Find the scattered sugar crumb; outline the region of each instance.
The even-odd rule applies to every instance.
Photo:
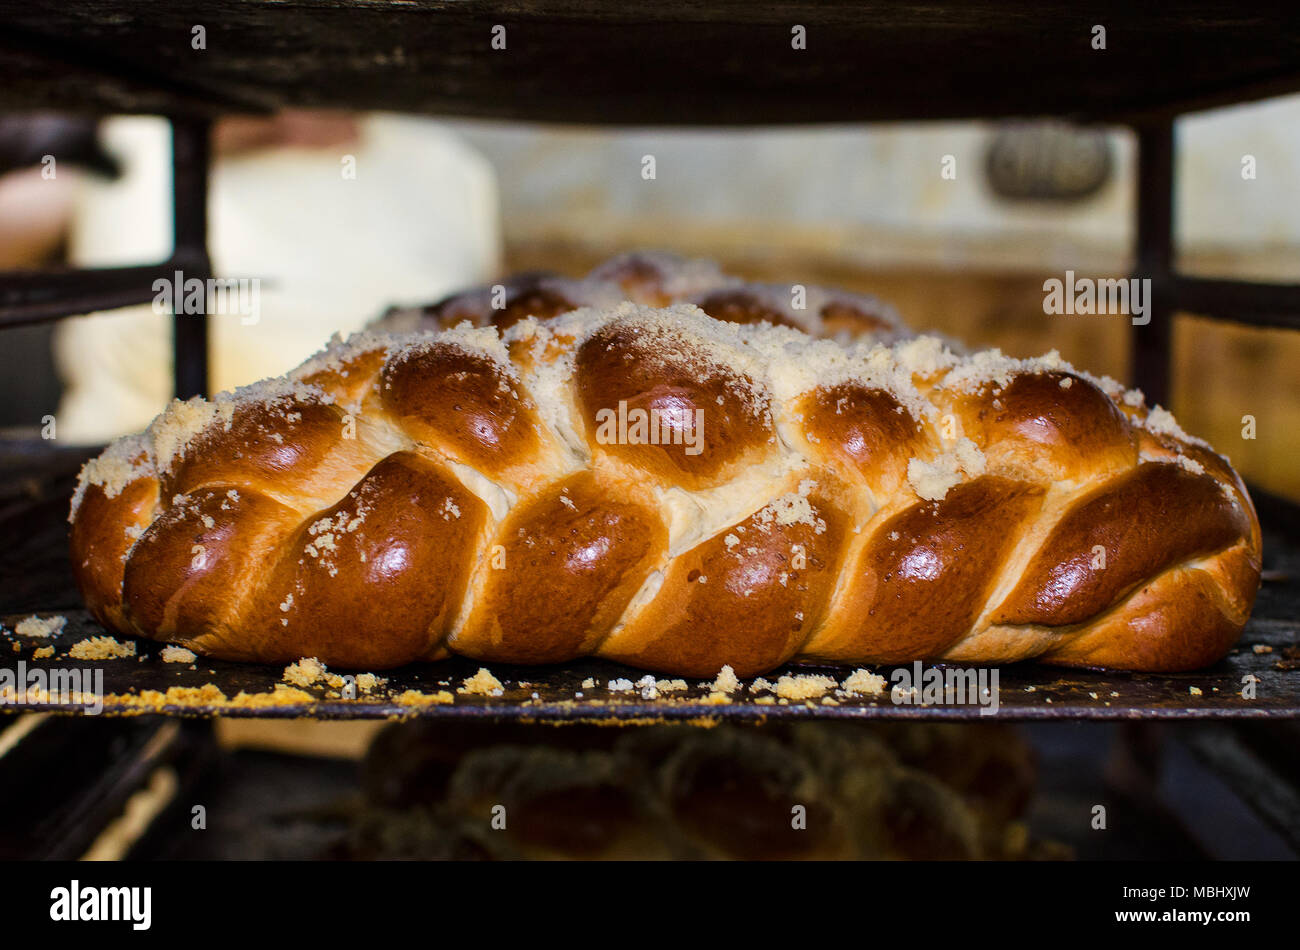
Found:
[[[454,703],[454,696],[450,691],[442,690],[435,693],[426,693],[413,689],[408,689],[396,697],[396,701],[401,705],[414,707]]]
[[[136,655],[136,645],[133,641],[125,644],[110,636],[99,636],[85,639],[73,645],[69,653],[70,657],[81,660],[101,660],[131,657]]]
[[[281,683],[277,683],[270,692],[249,693],[242,691],[230,700],[232,706],[247,708],[266,708],[315,702],[317,698],[302,690]]]
[[[486,667],[479,669],[477,673],[463,681],[462,686],[458,688],[457,692],[462,694],[471,695],[498,696],[503,695],[504,689],[502,684]]]
[[[883,676],[864,669],[857,669],[842,682],[841,687],[847,693],[857,696],[876,696],[883,695],[886,691],[886,681]]]
[[[284,668],[283,678],[285,682],[298,687],[308,687],[325,679],[328,668],[315,657],[305,657]]]
[[[163,661],[169,663],[193,663],[197,658],[197,654],[185,648],[172,645],[167,645],[161,652],[160,656]]]
[[[205,705],[209,706],[228,702],[226,695],[214,684],[210,683],[200,687],[171,687],[167,691],[145,690],[137,694],[111,694],[104,697],[104,706],[144,711],[162,711],[166,706],[177,705],[182,706]]]
[[[387,683],[387,679],[379,677],[375,674],[371,673],[362,673],[356,676],[356,684],[359,691],[364,694],[368,694],[381,687]]]
[[[739,689],[741,684],[733,669],[730,665],[723,665],[711,688],[716,693],[729,694]]]
[[[831,677],[818,674],[801,674],[792,676],[788,675],[781,676],[776,682],[775,691],[778,697],[789,700],[804,700],[820,697],[838,686],[837,681]]]
[[[59,615],[44,619],[32,615],[19,622],[15,627],[15,632],[21,636],[35,638],[46,638],[58,635],[64,628],[66,624],[66,617]]]

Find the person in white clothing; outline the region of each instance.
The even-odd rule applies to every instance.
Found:
[[[257,280],[257,310],[209,316],[210,384],[215,392],[285,372],[323,346],[332,334],[356,331],[388,306],[421,304],[496,274],[501,259],[496,183],[487,161],[432,120],[390,114],[288,113],[269,119],[226,119],[214,127],[209,202],[209,249],[217,278]],[[66,320],[55,333],[55,357],[66,388],[56,417],[59,441],[100,442],[144,428],[172,397],[171,312],[151,304]],[[165,261],[171,254],[170,129],[161,119],[121,118],[105,122],[102,142],[123,169],[119,179],[82,181],[68,244],[71,263],[85,267],[124,266]]]

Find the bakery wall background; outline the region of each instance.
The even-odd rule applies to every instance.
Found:
[[[650,246],[713,257],[743,276],[820,282],[869,291],[893,302],[911,324],[1026,356],[1053,348],[1094,371],[1125,377],[1127,327],[1123,318],[1044,315],[1042,282],[1066,272],[1122,276],[1128,271],[1134,196],[1133,141],[1123,131],[1088,132],[1104,144],[1108,166],[1090,194],[1073,198],[1010,199],[994,193],[987,170],[991,142],[1010,127],[981,123],[713,130],[612,130],[302,112],[259,126],[232,119],[220,124],[213,184],[213,251],[219,274],[260,277],[269,285],[258,326],[216,323],[213,380],[222,388],[280,372],[314,350],[331,332],[355,330],[390,302],[422,302],[500,272],[536,268],[579,274],[614,250]],[[1288,279],[1300,258],[1300,220],[1292,213],[1300,166],[1300,96],[1217,111],[1180,121],[1178,232],[1184,270],[1199,275]],[[29,127],[26,155],[0,166],[0,265],[25,266],[62,259],[101,266],[161,258],[169,235],[168,135],[161,119],[110,119],[91,132],[118,175],[104,177],[105,164],[73,152],[53,179],[43,174]],[[92,441],[142,426],[168,397],[167,318],[140,307],[111,317],[64,321],[55,365],[48,326],[12,331],[0,361],[0,426],[34,429],[57,405],[62,436]],[[1182,316],[1177,326],[1175,410],[1192,431],[1223,447],[1248,478],[1274,491],[1300,497],[1300,460],[1286,450],[1300,413],[1300,382],[1293,373],[1300,342],[1282,331],[1257,330]],[[79,374],[115,380],[74,399],[60,383]],[[1237,419],[1256,419],[1258,438],[1243,440]],[[339,171],[349,156],[357,163],[353,179]],[[360,245],[352,239],[361,227],[373,236]]]
[[[1076,364],[1124,378],[1128,330],[1122,318],[1044,315],[1042,282],[1064,273],[1125,276],[1131,266],[1135,147],[1126,131],[1106,132],[1113,163],[1107,180],[1095,193],[1074,201],[1013,201],[994,195],[985,172],[987,150],[1001,126],[971,122],[803,129],[642,132],[548,129],[462,121],[454,125],[498,171],[507,258],[511,265],[582,272],[612,247],[663,246],[719,258],[730,270],[761,279],[788,279],[789,274],[876,294],[894,303],[909,323],[1027,357],[1055,347]],[[1300,265],[1300,218],[1293,213],[1300,176],[1300,96],[1215,111],[1179,121],[1177,232],[1181,267],[1190,275],[1291,280]],[[1190,430],[1222,447],[1251,479],[1277,492],[1300,496],[1300,464],[1284,436],[1300,423],[1300,381],[1292,370],[1300,356],[1300,341],[1284,331],[1251,329],[1182,316],[1175,335],[1175,410]],[[1244,441],[1237,420],[1247,413],[1256,417],[1258,438]],[[655,181],[642,179],[645,155],[655,156]],[[955,158],[955,178],[942,178],[943,157]],[[1254,157],[1254,178],[1242,177],[1244,157]]]

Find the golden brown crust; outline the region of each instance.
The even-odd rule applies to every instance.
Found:
[[[495,326],[505,329],[530,316],[540,319],[552,317],[575,309],[575,304],[560,294],[541,288],[531,289],[509,296],[505,307],[493,314],[492,321]],[[454,313],[449,315],[454,320]]]
[[[1248,518],[1207,474],[1196,475],[1175,464],[1149,464],[1111,481],[1077,503],[1059,522],[1021,576],[1021,581],[994,615],[995,623],[1065,626],[1080,623],[1110,607],[1136,585],[1171,566],[1229,546],[1249,532]]]
[[[848,597],[838,607],[840,633],[819,646],[818,655],[838,662],[879,663],[936,658],[969,629],[985,604],[993,580],[1022,525],[1036,514],[1043,491],[1035,485],[987,475],[952,488],[942,500],[912,506],[878,525],[851,569],[855,582]]]
[[[489,291],[455,295],[422,310],[424,320],[435,327],[452,328],[464,321],[484,325],[492,325],[503,330],[528,317],[544,319],[574,310],[579,305],[568,298],[558,287],[549,285],[554,281],[553,275],[545,273],[527,273],[518,275]],[[483,300],[484,295],[489,298],[485,308]]]
[[[465,627],[456,634],[452,644],[457,652],[480,659],[522,663],[557,663],[589,653],[608,635],[661,556],[668,533],[656,510],[643,503],[619,498],[614,486],[600,483],[591,473],[583,472],[550,486],[530,502],[519,506],[501,526],[500,543],[480,569],[486,578]]]
[[[448,634],[461,603],[486,515],[485,506],[458,482],[446,468],[408,451],[383,458],[341,501],[298,528],[281,547],[272,572],[239,624],[245,638],[258,640],[258,657],[286,663],[303,656],[333,657],[340,666],[363,669],[402,664],[427,656]],[[369,636],[358,618],[382,617],[382,637]]]
[[[92,613],[112,629],[179,643],[209,655],[277,663],[312,655],[333,666],[378,669],[455,652],[498,662],[551,663],[592,654],[675,675],[713,676],[724,664],[747,676],[795,659],[858,664],[933,659],[985,664],[1037,657],[1058,664],[1153,670],[1189,669],[1220,658],[1244,625],[1259,582],[1260,527],[1243,485],[1226,461],[1180,431],[1167,412],[1052,359],[1014,361],[993,352],[958,358],[932,340],[850,348],[770,324],[717,323],[691,307],[656,310],[628,305],[497,330],[460,327],[437,336],[369,337],[334,346],[293,375],[214,402],[177,403],[143,435],[118,443],[85,469],[72,514],[73,567]],[[633,267],[621,278],[639,286],[650,272]],[[637,438],[632,414],[657,421]]]
[[[748,455],[774,439],[766,396],[753,398],[754,380],[709,360],[706,354],[648,331],[614,325],[597,332],[580,347],[576,355],[577,389],[589,438],[599,452],[611,454],[667,482],[692,490],[717,483]],[[639,413],[662,438],[635,440],[622,437],[617,428],[619,418],[633,418]],[[693,435],[698,432],[702,441],[695,452]]]
[[[70,531],[70,553],[74,571],[88,609],[105,626],[121,630],[128,629],[122,606],[122,589],[127,556],[136,539],[153,521],[159,498],[158,480],[152,476],[138,478],[127,485],[113,499],[107,496],[102,485],[92,485],[88,487]]]
[[[506,377],[499,366],[483,356],[472,354],[454,345],[434,344],[390,359],[381,371],[379,383],[383,404],[415,438],[438,449],[450,458],[495,476],[514,460],[532,453],[538,437],[528,405],[520,390],[520,384]]]
[[[306,482],[311,481],[341,437],[340,412],[336,407],[318,401],[294,400],[265,406],[255,404],[237,409],[228,425],[211,425],[198,436],[192,449],[176,458],[169,471],[164,472],[161,487],[164,497],[186,493],[208,484],[264,484],[275,487],[285,478],[293,479],[295,491],[303,489],[315,494]],[[322,473],[332,481],[333,473]]]
[[[243,636],[231,636],[238,593],[255,585],[265,563],[269,563],[282,535],[301,520],[297,512],[259,493],[221,488],[202,488],[189,495],[178,496],[157,518],[133,548],[126,565],[122,594],[128,619],[139,634],[156,639],[186,643],[206,638],[239,643]]]
[[[364,349],[334,366],[303,374],[301,381],[308,386],[314,386],[329,394],[340,404],[349,405],[359,402],[371,385],[374,377],[382,368],[387,358],[387,349],[382,346],[369,349]]]
[[[1146,670],[1175,672],[1198,669],[1219,660],[1237,639],[1246,618],[1225,604],[1221,588],[1212,575],[1201,570],[1181,568],[1166,573],[1140,589],[1115,612],[1108,614],[1045,655],[1044,659],[1054,664],[1079,667]]]
[[[1054,479],[1068,478],[1077,471],[1117,471],[1132,467],[1136,454],[1136,440],[1130,425],[1113,401],[1100,389],[1074,374],[1058,372],[1016,375],[1006,387],[986,386],[964,406],[964,431],[985,449],[989,463],[1025,472],[1026,477]]]
[[[627,299],[653,306],[667,306],[673,299],[666,286],[669,274],[664,262],[644,255],[630,254],[615,258],[606,262],[594,270],[591,277],[598,281],[608,281],[617,285]]]
[[[638,618],[609,640],[602,654],[632,665],[661,672],[700,676],[712,675],[728,664],[742,677],[764,672],[790,659],[820,621],[838,574],[848,520],[821,496],[808,497],[812,523],[781,524],[771,508],[765,508],[674,559],[656,596]]]
[[[839,462],[877,495],[893,495],[905,481],[908,462],[912,457],[929,454],[938,446],[894,396],[884,390],[846,383],[831,387],[821,387],[806,397],[800,410],[804,417],[802,430],[804,437],[824,446],[827,459]]]
[[[869,310],[856,303],[843,300],[833,300],[821,307],[820,314],[826,332],[831,334],[846,333],[853,337],[866,333],[890,333],[897,329],[887,317]]]
[[[736,290],[714,292],[702,298],[698,303],[699,308],[712,318],[739,324],[750,324],[763,322],[799,328],[799,324],[776,309],[751,292]]]

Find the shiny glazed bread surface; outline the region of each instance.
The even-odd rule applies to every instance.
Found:
[[[1245,488],[1227,462],[1134,392],[1074,370],[1054,356],[1019,362],[993,351],[957,357],[932,337],[885,345],[817,339],[782,325],[721,323],[688,304],[662,309],[628,303],[511,324],[399,335],[368,333],[335,344],[286,377],[212,399],[176,403],[143,434],[120,440],[84,468],[71,516],[73,565],[90,611],[107,626],[221,658],[281,663],[312,655],[334,667],[378,669],[455,653],[487,661],[553,664],[592,654],[662,673],[711,677],[725,664],[748,676],[790,661],[853,665],[928,659],[987,664],[1036,658],[1053,664],[1158,671],[1198,668],[1218,660],[1241,633],[1259,581],[1260,530]]]

